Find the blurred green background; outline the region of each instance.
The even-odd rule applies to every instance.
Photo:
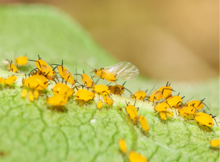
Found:
[[[199,81],[214,77],[219,75],[219,57],[218,53],[219,47],[218,43],[219,37],[218,38],[219,7],[217,0],[210,1],[202,0],[186,0],[174,1],[176,0],[163,1],[155,0],[157,1],[143,0],[136,1],[130,0],[67,0],[63,1],[55,0],[0,0],[0,4],[9,5],[16,3],[41,3],[53,5],[63,10],[76,19],[91,35],[97,42],[111,54],[120,60],[127,60],[138,66],[142,74],[151,78],[167,81]]]

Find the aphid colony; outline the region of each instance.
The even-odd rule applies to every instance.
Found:
[[[97,103],[97,108],[99,109],[103,108],[103,104],[112,106],[114,102],[111,96],[114,95],[123,95],[126,89],[130,94],[130,97],[135,100],[134,106],[126,102],[125,110],[129,119],[135,124],[139,122],[144,133],[148,133],[150,129],[146,119],[143,115],[138,115],[138,110],[135,106],[136,100],[152,102],[154,106],[155,113],[158,113],[159,117],[164,121],[176,114],[188,120],[195,120],[199,125],[204,126],[212,130],[211,128],[214,124],[213,120],[214,116],[199,111],[204,107],[204,99],[200,100],[194,100],[183,103],[183,97],[176,95],[172,95],[173,88],[171,87],[169,82],[165,85],[147,95],[147,91],[143,91],[139,90],[134,93],[130,92],[127,88],[124,87],[125,83],[119,86],[116,82],[118,76],[126,81],[136,79],[139,74],[138,68],[134,65],[128,62],[124,61],[109,67],[93,70],[94,77],[90,76],[83,71],[83,74],[74,74],[79,75],[83,84],[81,84],[75,79],[73,74],[65,67],[63,65],[63,60],[61,64],[50,64],[42,60],[39,55],[37,60],[28,60],[24,55],[15,59],[15,63],[19,66],[24,66],[30,61],[35,62],[36,67],[24,78],[22,80],[22,87],[23,89],[21,95],[24,99],[28,94],[28,97],[31,102],[38,98],[43,90],[44,91],[52,82],[56,83],[52,89],[53,96],[46,98],[46,103],[54,107],[64,106],[68,101],[71,96],[74,96],[76,101],[86,102],[94,100],[96,94],[100,100]],[[0,78],[0,83],[7,85],[13,84],[16,80],[16,76],[12,75],[7,78]],[[131,162],[138,158],[143,159],[142,161],[148,161],[139,154],[132,151],[129,154],[129,159]],[[8,68],[10,72],[19,73],[18,69],[12,62],[8,60],[9,63]],[[99,78],[110,82],[110,84],[115,83],[115,85],[111,85],[97,84]],[[121,141],[119,144],[122,152],[124,155],[126,151],[125,142]],[[214,141],[209,143],[214,146],[219,145]],[[92,79],[95,77],[98,78],[96,82]],[[58,74],[56,71],[57,68]],[[51,66],[55,65],[55,67]]]

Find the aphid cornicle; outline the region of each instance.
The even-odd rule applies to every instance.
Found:
[[[14,61],[15,63],[16,64],[20,66],[23,66],[27,64],[28,62],[28,58],[25,56],[21,56],[17,58],[16,57]]]
[[[114,65],[107,67],[99,69],[95,69],[94,72],[96,75],[96,76],[111,82],[115,82],[117,80],[116,77],[116,76],[121,78],[125,80],[131,80],[136,79],[139,74],[139,71],[137,67],[129,62],[125,61],[123,61]]]
[[[128,115],[132,121],[137,122],[139,117],[138,118],[138,113],[136,107],[133,105],[128,105],[127,103],[126,110],[126,111]]]
[[[145,132],[149,132],[150,129],[147,122],[146,118],[142,115],[140,115],[139,120],[140,123],[142,128]]]
[[[7,60],[9,63],[8,67],[9,71],[16,73],[18,73],[18,69],[17,68],[12,62],[11,60],[11,62],[8,60]]]
[[[94,99],[95,95],[95,94],[85,89],[78,89],[75,95],[76,99],[79,100],[84,101],[88,101]]]
[[[215,140],[210,140],[210,146],[214,148],[220,146],[220,139],[213,139]]]
[[[126,154],[127,150],[127,148],[126,143],[124,139],[120,139],[119,141],[119,145],[120,149],[123,154]]]
[[[34,89],[41,90],[45,90],[48,86],[48,82],[47,78],[42,75],[36,75],[29,77],[26,79],[22,79],[22,86],[24,87],[28,87]]]
[[[64,106],[68,101],[68,96],[66,95],[61,94],[57,94],[51,97],[47,97],[46,102],[48,104],[54,106]]]
[[[140,154],[135,152],[136,151],[130,151],[129,154],[129,162],[147,162],[148,161],[145,157]]]
[[[17,77],[13,75],[5,79],[4,80],[4,84],[9,85],[13,84],[17,79]]]

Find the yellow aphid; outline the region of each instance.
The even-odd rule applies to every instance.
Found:
[[[0,84],[5,82],[4,81],[4,80],[1,76],[0,78]]]
[[[37,60],[28,60],[31,61],[35,61],[36,66],[42,73],[44,75],[49,79],[52,80],[56,77],[56,73],[54,69],[43,60],[41,59],[39,55],[38,56],[39,59]]]
[[[31,102],[34,100],[34,96],[32,92],[33,91],[29,91],[28,93],[28,97]]]
[[[181,106],[183,100],[182,99],[180,96],[173,96],[171,97],[166,100],[168,105],[171,107],[177,108]]]
[[[81,75],[81,79],[82,81],[87,87],[92,88],[95,84],[93,81],[87,74],[84,73]]]
[[[130,151],[129,154],[129,162],[147,162],[148,161],[145,157],[140,154],[135,152],[136,151]]]
[[[109,87],[108,87],[105,85],[96,85],[92,87],[93,91],[96,91],[94,92],[100,95],[109,95],[110,93]]]
[[[101,75],[101,79],[102,78],[110,82],[116,82],[117,80],[116,75],[114,73],[107,71],[103,70]]]
[[[114,65],[107,67],[99,69],[95,69],[94,72],[97,75],[95,76],[102,78],[100,79],[105,79],[111,82],[115,82],[117,80],[116,77],[116,76],[121,78],[125,80],[131,80],[136,79],[139,74],[139,71],[137,67],[129,62],[123,61]]]
[[[120,139],[119,141],[119,145],[120,149],[123,154],[126,154],[127,150],[127,148],[126,143],[124,139]]]
[[[34,98],[37,99],[38,99],[39,95],[39,93],[37,89],[35,89],[33,93],[34,94]]]
[[[27,89],[23,89],[22,92],[22,98],[25,98],[27,94]]]
[[[179,115],[183,116],[187,116],[190,115],[195,114],[196,110],[193,106],[187,106],[189,107],[184,107],[178,110],[179,114]]]
[[[153,91],[151,95],[150,96],[149,98],[148,96],[148,100],[151,102],[158,101],[162,99],[162,92],[160,91]]]
[[[212,147],[216,147],[220,146],[220,139],[216,139],[214,140],[210,140],[210,146]]]
[[[159,115],[162,120],[167,120],[167,117],[170,117],[174,115],[173,112],[165,111],[161,112],[159,112]]]
[[[197,113],[195,113],[194,117],[195,115],[194,120],[195,120],[200,124],[205,126],[210,127],[214,125],[214,124],[212,116],[209,115],[205,113],[201,112]]]
[[[138,113],[135,107],[136,106],[131,105],[127,105],[126,107],[126,111],[128,115],[132,121],[137,122],[138,120]]]
[[[41,90],[45,90],[48,86],[48,82],[47,78],[42,75],[34,75],[26,79],[23,79],[22,82],[22,86],[24,87],[28,87],[34,89]]]
[[[136,91],[132,96],[131,94],[131,98],[139,100],[144,100],[146,96],[146,92],[140,90]]]
[[[28,62],[28,58],[25,56],[21,56],[17,58],[13,61],[17,64],[17,65],[22,66],[26,65]]]
[[[142,115],[140,115],[139,120],[142,128],[145,132],[149,132],[150,129],[147,122],[146,118]]]
[[[185,104],[187,106],[193,106],[198,110],[202,109],[204,107],[203,103],[204,99],[200,101],[198,100],[194,100],[190,101]]]
[[[166,120],[167,118],[166,113],[164,112],[159,112],[159,115],[162,120]]]
[[[77,82],[76,81],[73,76],[69,71],[68,69],[63,66],[63,62],[62,60],[62,65],[58,66],[58,71],[60,75],[64,80],[68,82],[72,85],[73,85]]]
[[[162,93],[162,98],[164,99],[165,98],[166,99],[171,96],[171,94],[173,90],[169,85],[169,82],[167,82],[166,86],[164,86],[158,89],[158,91],[161,91]]]
[[[18,69],[17,68],[12,62],[11,60],[11,63],[8,59],[9,64],[8,67],[9,71],[16,73],[18,73]]]
[[[116,85],[112,86],[110,85],[109,87],[110,91],[112,94],[121,95],[124,93],[124,89],[125,90],[123,85]]]
[[[61,83],[57,83],[53,88],[52,90],[54,94],[61,94],[69,96],[68,97],[72,95],[74,93],[74,89],[72,88],[71,88],[65,84]]]
[[[65,105],[68,101],[68,96],[66,95],[61,94],[57,94],[51,97],[47,97],[46,102],[48,104],[54,106],[61,106]]]
[[[104,96],[103,99],[105,103],[109,105],[113,105],[113,101],[110,97],[106,96]]]
[[[78,89],[75,95],[75,96],[77,100],[87,101],[92,100],[95,96],[95,94],[85,89],[79,89],[79,91]]]
[[[166,102],[163,102],[158,104],[154,107],[155,111],[159,112],[166,111],[168,110],[169,106]]]
[[[99,100],[98,104],[97,102],[97,107],[98,109],[102,108],[103,104],[103,101],[101,100]]]
[[[4,83],[8,85],[10,85],[14,83],[17,79],[17,77],[12,75],[13,76],[11,76],[6,79],[4,79]]]

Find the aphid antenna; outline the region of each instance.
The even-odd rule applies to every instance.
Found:
[[[167,80],[166,87],[169,86],[169,81],[168,82]]]
[[[50,65],[53,69],[54,71],[58,66],[59,66],[61,65],[55,64],[50,64]],[[52,65],[57,65],[53,68]]]
[[[133,95],[133,93],[131,91],[124,87],[124,89],[125,89],[129,92],[130,92],[131,95]]]
[[[210,110],[208,106],[204,103],[203,104]]]
[[[217,116],[213,116],[212,114],[209,114],[215,121],[218,127],[218,123],[215,118]]]
[[[7,59],[6,59],[11,65],[12,61],[11,59],[11,61]]]
[[[186,97],[184,96],[182,97],[180,98],[182,99]]]
[[[155,87],[156,85],[156,83],[150,91],[149,94],[151,94],[151,93]]]
[[[77,67],[76,69],[76,75],[75,73],[76,80],[77,82]],[[63,60],[62,59],[62,61],[63,61]]]
[[[95,86],[97,84],[100,79],[99,77],[95,83]]]
[[[126,84],[126,80],[122,85],[124,86]]]
[[[91,66],[86,63],[83,64],[85,64],[91,68],[91,69],[95,70],[95,69],[91,67]],[[81,63],[83,63],[82,61]]]
[[[144,91],[146,92],[145,93],[147,94],[148,89]]]
[[[81,74],[73,74],[76,75],[83,76]]]
[[[180,91],[177,95],[178,97],[180,95]]]
[[[32,61],[36,62],[36,60],[29,60],[28,58],[28,61]]]
[[[193,99],[194,97],[195,96],[192,97],[185,102],[186,103]]]
[[[38,58],[40,61],[41,58],[38,54]]]
[[[112,82],[109,82],[111,83],[107,84],[108,87]]]
[[[37,69],[38,68],[34,68],[34,69],[30,71],[28,75],[30,75],[33,71]]]
[[[137,99],[136,101],[135,99],[134,105],[135,107],[136,103]]]

